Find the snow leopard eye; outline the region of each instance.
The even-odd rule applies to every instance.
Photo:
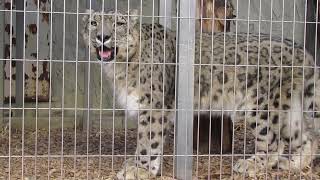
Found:
[[[91,25],[93,26],[97,26],[97,22],[95,21],[91,21]]]

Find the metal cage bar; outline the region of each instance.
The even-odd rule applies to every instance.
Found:
[[[11,63],[8,68],[9,75],[0,72],[0,125],[6,126],[3,132],[0,128],[0,141],[7,143],[0,151],[0,176],[5,173],[4,178],[15,179],[18,175],[21,179],[38,178],[72,178],[67,166],[72,165],[73,171],[88,179],[107,176],[112,172],[117,172],[124,159],[135,158],[133,136],[129,124],[129,107],[116,107],[115,88],[112,93],[112,107],[104,107],[103,87],[105,86],[102,62],[89,55],[88,49],[81,49],[80,44],[81,18],[84,14],[81,9],[81,0],[77,0],[76,12],[68,11],[69,1],[65,0],[60,1],[62,10],[56,11],[53,4],[58,2],[51,1],[50,9],[40,9],[41,0],[35,3],[37,8],[27,8],[27,2],[32,0],[18,0],[14,6],[11,0],[7,0],[11,7],[0,7],[0,23],[8,17],[7,27],[0,27],[0,49],[6,44],[10,54],[5,56],[4,51],[0,51],[0,66],[5,73],[3,65]],[[246,129],[252,124],[241,126],[232,125],[232,151],[229,155],[222,152],[222,144],[225,139],[223,126],[224,116],[236,116],[243,111],[245,122],[251,113],[267,112],[266,120],[270,126],[272,114],[277,114],[277,121],[284,121],[285,110],[274,109],[270,106],[272,89],[271,84],[272,68],[279,68],[279,89],[283,88],[284,69],[293,68],[289,75],[293,79],[295,68],[303,68],[302,75],[307,68],[319,69],[319,65],[285,65],[283,47],[286,38],[299,42],[303,36],[303,50],[309,50],[319,64],[319,36],[320,0],[293,0],[294,5],[282,0],[260,1],[248,0],[240,3],[235,0],[237,18],[234,20],[235,48],[245,47],[247,60],[249,56],[251,32],[257,34],[257,64],[236,64],[237,50],[234,55],[235,64],[226,63],[228,49],[225,36],[221,40],[223,51],[223,63],[201,63],[204,66],[219,67],[223,68],[221,75],[234,66],[234,80],[245,67],[245,83],[243,93],[248,95],[248,70],[257,67],[257,79],[255,100],[256,109],[236,109],[231,109],[222,101],[222,110],[216,108],[210,98],[209,110],[194,106],[193,101],[200,101],[201,93],[201,69],[194,76],[195,59],[202,62],[202,40],[212,44],[211,56],[213,57],[214,39],[203,39],[203,24],[199,24],[201,33],[196,34],[195,24],[199,20],[207,20],[211,17],[196,17],[196,0],[181,1],[163,0],[152,1],[152,15],[142,11],[145,0],[136,0],[140,5],[140,24],[139,55],[141,59],[143,20],[152,19],[152,24],[160,23],[167,29],[176,29],[175,19],[177,23],[176,62],[143,62],[140,58],[139,62],[116,62],[128,64],[151,65],[151,88],[154,82],[153,67],[163,65],[163,72],[167,72],[166,65],[176,65],[175,88],[176,106],[168,110],[176,113],[173,142],[168,155],[164,146],[161,147],[161,166],[158,175],[165,179],[169,176],[179,179],[208,178],[223,179],[227,176],[243,178],[247,178],[246,172],[240,174],[232,170],[240,158],[248,159],[248,156],[260,156],[257,146],[258,136],[252,137]],[[26,65],[37,62],[37,69],[41,63],[50,63],[49,106],[44,106],[38,102],[40,85],[39,79],[36,79],[36,102],[31,106],[25,102],[26,87],[24,74],[28,72]],[[28,30],[29,13],[31,19],[37,18],[35,23],[40,31],[36,32],[34,44],[37,54],[42,51],[41,44],[41,31],[48,30],[40,27],[40,20],[45,12],[49,14],[49,27],[50,57],[46,59],[38,55],[33,58],[29,57],[29,52],[26,46],[28,39],[25,35]],[[280,65],[260,64],[260,50],[265,46],[260,46],[264,32],[270,38],[268,49],[272,52],[271,37],[279,35],[280,53]],[[198,150],[201,145],[199,131],[203,131],[199,123],[201,114],[210,112],[208,155]],[[123,9],[123,3],[127,3],[128,10],[136,6],[132,1],[108,0],[86,0],[82,2],[87,4],[87,8],[98,10],[112,8],[112,5],[105,7],[105,3],[115,2],[115,9]],[[283,174],[288,174],[288,179],[296,177],[302,179],[311,172],[311,179],[319,179],[319,152],[313,152],[318,159],[306,171],[294,172],[291,168]],[[212,115],[221,113],[221,146],[218,154],[209,151],[218,149],[213,145],[211,133],[216,130],[212,124],[215,120]],[[75,82],[70,85],[76,87],[74,105],[70,106],[66,103],[68,93],[67,80],[74,77],[68,75],[68,64],[75,65]],[[259,109],[259,100],[262,94],[259,88],[262,69],[268,69],[266,73],[267,105],[265,109]],[[275,169],[267,169],[255,166],[254,176],[261,178],[268,178],[270,174],[275,172],[274,177],[284,177],[279,167]],[[76,24],[76,58],[69,57],[68,51],[75,44],[69,43],[68,32],[73,33],[71,26]],[[103,132],[103,112],[112,112],[110,132]],[[63,66],[58,75],[62,77],[61,86],[55,84],[52,68],[55,63]],[[44,135],[40,125],[42,112],[48,112],[48,136]],[[74,111],[75,123],[71,132],[66,122],[68,111]],[[150,30],[152,41],[150,49],[152,60],[157,50],[153,44],[157,35],[154,27]],[[52,89],[62,90],[62,101],[56,103],[51,98]],[[36,113],[32,123],[36,129],[30,133],[26,119],[31,111]],[[291,144],[289,144],[289,153],[273,152],[267,148],[266,156],[283,156],[292,155]],[[117,127],[116,118],[118,110],[127,112],[122,120],[122,129]],[[290,109],[291,115],[296,111],[310,114],[315,111],[315,107],[305,110],[303,103],[300,109]],[[56,58],[53,49],[62,40],[62,58]],[[83,115],[83,131],[79,133],[77,124],[79,112]],[[61,122],[61,131],[54,131],[54,116],[59,116],[58,126]],[[4,104],[5,85],[9,90],[9,105]],[[152,107],[139,107],[137,111],[158,111]],[[91,87],[97,87],[93,79],[100,75],[100,85],[98,90]],[[279,91],[279,103],[284,102],[285,91]],[[222,77],[222,96],[226,95],[225,84],[225,77]],[[220,17],[212,17],[211,21],[215,20],[226,23],[227,20]],[[195,51],[195,44],[198,40],[200,44],[199,55]],[[54,26],[55,15],[64,18]],[[163,46],[171,42],[164,33]],[[292,81],[289,90],[291,95],[295,91]],[[193,144],[195,127],[198,144]],[[60,23],[62,32],[52,29]],[[97,122],[96,113],[99,112],[99,129],[96,128]],[[162,124],[164,121],[165,107],[162,107]],[[69,22],[69,17],[78,20],[75,24]],[[19,119],[22,124],[21,131],[16,124]],[[320,124],[310,117],[314,124],[318,124],[317,129],[318,133]],[[196,115],[198,118],[198,125],[193,126]],[[228,162],[228,168],[225,168],[225,159],[232,159]],[[256,116],[255,127],[259,122],[260,116]],[[319,83],[319,79],[313,79],[313,85]],[[210,84],[210,94],[212,94],[214,84]],[[197,145],[197,152],[193,155],[193,147]],[[302,87],[308,80],[303,76]],[[130,84],[126,78],[126,92]],[[304,102],[304,88],[300,102]],[[104,170],[105,166],[110,166],[110,172]],[[236,104],[236,91],[234,91],[234,104]],[[290,97],[290,103],[294,105],[294,98]],[[314,88],[313,94],[318,93],[319,89]],[[4,116],[3,112],[9,112],[9,117]],[[93,71],[99,65],[99,73]],[[163,89],[162,102],[166,98]],[[194,100],[194,92],[200,97]],[[286,15],[294,10],[292,17]],[[150,125],[149,134],[151,140],[152,133]],[[59,42],[54,42],[58,33]],[[161,87],[167,86],[164,79]],[[233,81],[233,90],[238,87]],[[10,98],[16,95],[15,103]],[[244,135],[237,134],[240,128]],[[289,55],[291,61],[297,57]],[[199,92],[193,88],[199,85]],[[123,148],[121,142],[120,137],[124,139]],[[12,76],[16,70],[16,80]],[[281,134],[281,126],[276,131]],[[174,166],[169,159],[174,158]],[[297,50],[298,46],[294,44],[292,47]],[[99,101],[98,106],[95,100],[96,96]],[[215,75],[211,74],[210,83]],[[270,133],[270,129],[266,129],[266,134]],[[40,70],[36,69],[37,78]],[[8,86],[4,81],[11,81]],[[84,99],[77,99],[80,94]],[[164,132],[159,133],[164,139]],[[115,86],[115,78],[111,83]],[[258,129],[254,129],[255,133],[259,133]],[[200,0],[203,6],[205,0]],[[200,80],[194,84],[194,79]],[[163,53],[165,59],[166,48]],[[141,71],[139,66],[139,80]],[[6,139],[2,139],[2,132]],[[72,146],[68,146],[73,139]],[[132,166],[127,163],[126,168]],[[153,167],[147,166],[149,171]],[[300,33],[303,25],[303,34]],[[15,117],[10,116],[12,111]],[[168,158],[170,163],[165,164]],[[240,45],[243,40],[245,45]],[[217,32],[209,32],[213,35]],[[304,51],[304,57],[308,53]],[[125,73],[128,74],[128,66]],[[302,123],[300,129],[304,129]],[[106,139],[103,135],[109,135]],[[80,178],[74,175],[74,179]],[[278,141],[282,140],[279,135]]]
[[[3,107],[4,107],[4,68],[1,68],[0,71],[0,106]],[[0,49],[4,49],[5,33],[1,34],[0,35]],[[3,115],[3,110],[0,110],[0,125],[4,126],[5,123]],[[0,23],[3,23],[4,25],[5,19],[5,12],[0,12]],[[0,51],[0,57],[3,58],[4,58],[4,50]],[[0,63],[0,67],[4,67],[4,61],[1,60]],[[6,27],[0,27],[0,31],[3,32],[5,28]],[[0,8],[4,8],[4,5],[0,5]]]
[[[91,124],[90,123],[89,119],[90,117],[90,109],[92,104],[90,86],[90,77],[94,76],[93,75],[93,73],[90,68],[92,67],[90,65],[92,62],[90,58],[90,55],[88,51],[86,51],[85,56],[88,63],[88,66],[84,66],[84,83],[86,87],[83,89],[85,89],[85,93],[84,96],[88,98],[85,98],[84,101],[84,107],[87,107],[87,111],[83,111],[83,115],[82,119],[83,119],[82,123],[82,127],[84,131],[87,131],[87,129],[89,134]],[[98,5],[96,1],[88,0],[86,0],[86,6],[89,10],[90,8],[94,9],[97,9]]]
[[[15,92],[16,90],[15,106],[18,107],[22,107],[23,101],[24,101],[23,96],[24,92],[23,91],[23,85],[24,87],[23,78],[24,78],[23,73],[23,61],[16,61],[16,85]],[[24,0],[22,0],[16,2],[16,6],[17,10],[21,10],[23,12],[16,12],[16,41],[19,42],[24,42],[24,38],[25,34],[24,29],[24,12],[23,14],[24,8]],[[19,58],[24,59],[24,43],[17,43],[16,46],[16,58]],[[16,116],[20,117],[22,112],[18,110],[14,112]]]
[[[188,179],[192,179],[192,168],[193,140],[193,78],[194,80],[193,68],[195,43],[195,27],[196,1],[189,0],[188,2],[180,1],[179,8],[180,14],[179,25],[178,32],[179,30],[178,45],[178,66],[177,103],[178,110],[177,114],[176,131],[176,152],[174,153],[178,155],[176,159],[176,172],[177,178]]]
[[[159,16],[163,17],[165,18],[159,18],[159,23],[165,26],[170,29],[171,29],[172,25],[171,21],[172,5],[172,0],[160,0],[159,5]]]

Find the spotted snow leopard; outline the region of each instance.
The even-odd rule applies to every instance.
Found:
[[[268,35],[222,33],[204,34],[196,36],[194,70],[194,108],[199,109],[204,113],[224,111],[233,115],[233,121],[246,120],[256,138],[256,154],[245,160],[241,159],[233,166],[234,171],[251,173],[266,167],[271,168],[277,165],[283,169],[289,169],[298,170],[309,165],[313,159],[311,155],[317,148],[317,142],[310,130],[306,131],[306,121],[304,116],[309,114],[302,111],[310,112],[316,122],[320,122],[320,70],[316,69],[313,57],[296,44],[287,39],[275,38],[270,39]],[[84,27],[82,32],[85,44],[91,44],[91,52],[102,62],[105,75],[111,82],[115,81],[115,90],[118,103],[127,110],[129,117],[138,121],[137,144],[136,152],[137,158],[128,160],[125,168],[118,173],[119,178],[131,173],[136,177],[141,176],[136,171],[135,164],[141,169],[146,169],[154,175],[159,173],[161,165],[162,148],[170,126],[170,122],[175,121],[175,110],[176,44],[175,32],[165,29],[161,24],[143,24],[139,23],[138,11],[132,9],[129,16],[121,11],[107,13],[103,15],[99,12],[89,11],[92,15],[85,15],[83,19]],[[289,157],[283,155],[285,145],[290,144],[292,152],[296,154]],[[299,152],[305,156],[298,156]]]

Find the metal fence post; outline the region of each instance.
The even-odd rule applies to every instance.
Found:
[[[90,81],[91,77],[93,77],[94,72],[91,71],[91,63],[90,54],[87,49],[85,55],[86,58],[86,61],[88,61],[88,66],[84,66],[84,81],[85,91],[84,98],[85,96],[84,103],[84,107],[87,108],[83,113],[83,117],[82,126],[85,131],[89,132],[92,121],[89,121],[91,112],[90,113],[90,108],[92,104],[91,97],[92,91],[90,91]],[[86,6],[89,10],[89,8],[96,10],[98,6],[97,1],[93,0],[87,0],[86,2]]]
[[[16,89],[15,87],[16,94],[15,103],[16,107],[21,108],[24,100],[23,97],[24,97],[23,86],[23,80],[24,76],[23,72],[24,50],[24,43],[17,43],[16,46],[16,59],[18,59],[16,62]],[[16,42],[23,42],[24,40],[25,33],[24,32],[24,13],[22,12],[16,12]],[[16,2],[16,6],[17,10],[19,10],[23,11],[24,9],[24,0],[22,0]],[[17,109],[14,113],[16,117],[20,117],[22,111]],[[23,61],[20,60],[23,59]]]
[[[165,17],[163,18],[159,18],[159,23],[168,28],[171,29],[171,20],[172,4],[172,0],[160,0],[159,5],[159,15]]]
[[[179,60],[178,65],[178,77],[177,92],[178,90],[177,104],[178,110],[176,126],[176,150],[175,154],[177,155],[176,162],[176,172],[177,178],[182,179],[192,179],[193,141],[193,75],[194,50],[195,34],[195,21],[196,5],[196,1],[192,0],[189,0],[189,2],[184,1],[180,1],[179,6],[179,25],[178,32],[179,30],[178,44],[179,46],[177,47]]]
[[[0,63],[0,99],[0,105],[3,109],[4,107],[4,64],[4,60],[1,60]],[[4,25],[0,27],[0,32],[4,32],[5,28],[5,12],[0,12],[0,24]],[[0,49],[4,49],[5,43],[5,33],[4,33],[0,35]],[[0,113],[0,129],[2,128],[1,125],[3,126],[5,124],[3,115],[3,111],[1,108]],[[0,58],[4,59],[4,50],[0,51]],[[4,4],[1,4],[0,2],[0,8],[3,9],[4,9]]]

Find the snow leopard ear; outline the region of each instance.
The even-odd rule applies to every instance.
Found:
[[[89,20],[90,16],[90,14],[94,13],[95,11],[91,9],[86,9],[85,11],[85,15],[83,16],[82,21],[85,23]]]
[[[138,9],[133,9],[129,11],[130,19],[131,21],[129,22],[134,24],[138,23],[140,16],[139,18],[140,14]]]

